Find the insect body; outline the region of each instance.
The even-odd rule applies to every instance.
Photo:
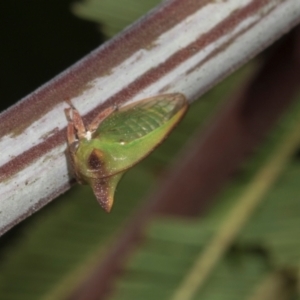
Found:
[[[108,212],[111,210],[115,189],[124,172],[149,154],[156,146],[160,144],[167,135],[180,120],[186,111],[188,106],[186,98],[181,93],[161,95],[146,99],[119,108],[111,107],[101,112],[86,128],[79,113],[73,106],[66,110],[69,121],[67,129],[67,138],[69,151],[75,175],[78,182],[84,184],[89,184],[92,188],[97,199],[101,206]]]

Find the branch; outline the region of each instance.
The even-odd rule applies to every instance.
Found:
[[[111,105],[133,101],[163,93],[177,92],[184,93],[190,102],[197,98],[223,78],[240,66],[289,30],[300,21],[300,11],[299,0],[239,0],[219,1],[171,0],[166,2],[118,36],[104,45],[0,115],[0,211],[2,216],[0,220],[0,234],[4,232],[68,189],[73,176],[68,167],[65,138],[67,121],[64,113],[65,101],[70,99],[84,117],[84,121],[88,122],[101,110]]]

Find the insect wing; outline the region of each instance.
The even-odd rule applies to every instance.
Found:
[[[166,94],[143,100],[123,107],[104,120],[95,133],[94,137],[99,143],[99,147],[104,155],[103,159],[106,171],[106,176],[110,176],[116,174],[129,168],[146,156],[162,141],[180,120],[184,114],[187,108],[187,102],[185,98],[182,94]]]

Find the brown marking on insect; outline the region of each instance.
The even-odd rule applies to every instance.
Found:
[[[113,198],[109,193],[109,184],[110,178],[102,178],[100,179],[95,179],[91,180],[91,186],[95,195],[97,199],[97,200],[101,206],[106,212],[110,212],[113,202]]]
[[[88,159],[88,164],[90,168],[94,171],[100,171],[103,167],[103,162],[102,158],[103,156],[101,151],[97,149],[93,149],[93,150],[90,155]]]

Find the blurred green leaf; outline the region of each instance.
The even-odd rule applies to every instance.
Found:
[[[124,0],[120,1],[104,0],[85,0],[76,3],[72,6],[72,10],[74,14],[89,21],[93,21],[100,24],[102,29],[103,33],[109,37],[113,36],[128,26],[136,20],[144,15],[151,9],[157,5],[162,1],[156,0]]]

